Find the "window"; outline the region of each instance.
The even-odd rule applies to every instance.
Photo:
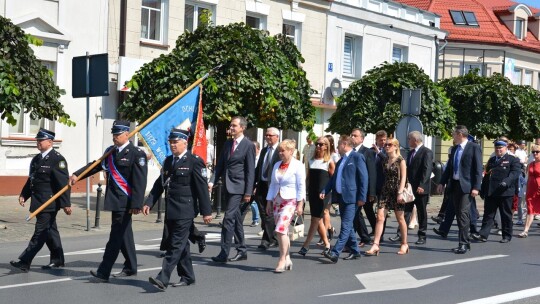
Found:
[[[532,87],[533,76],[533,72],[529,70],[526,70],[524,76],[522,85],[527,85]]]
[[[394,45],[392,51],[392,63],[399,62],[407,62],[407,47]]]
[[[185,10],[184,29],[191,32],[193,31],[201,25],[206,24],[214,23],[215,7],[210,5],[196,4],[190,4],[186,3]]]
[[[354,38],[347,36],[346,35],[344,40],[343,57],[343,74],[346,76],[354,77],[355,73],[354,64]]]
[[[475,64],[465,63],[463,73],[464,75],[475,70],[477,75],[482,76],[482,65],[480,64]]]
[[[300,25],[298,24],[287,23],[283,22],[282,34],[284,35],[288,38],[296,45],[299,50],[300,48]]]
[[[516,85],[521,85],[522,83],[522,69],[516,68],[515,67],[513,72],[512,79],[512,83]]]
[[[520,18],[517,18],[515,22],[515,34],[516,38],[520,39],[520,40],[524,38],[524,34],[525,30],[524,31],[525,20]]]
[[[141,38],[151,40],[162,42],[163,30],[162,26],[163,24],[164,1],[160,0],[142,0],[141,17]]]
[[[266,22],[265,17],[259,16],[246,15],[246,25],[248,25],[250,27],[255,29],[266,30]]]
[[[479,26],[479,24],[475,15],[474,12],[459,11],[451,10],[450,9],[450,13],[453,23],[456,25],[478,26]]]

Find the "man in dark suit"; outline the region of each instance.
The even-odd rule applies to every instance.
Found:
[[[340,254],[346,245],[350,250],[350,254],[344,260],[354,260],[361,257],[355,232],[353,222],[357,208],[363,206],[367,198],[368,188],[368,173],[364,156],[360,153],[353,152],[353,140],[348,136],[343,135],[338,142],[338,151],[342,157],[336,166],[336,171],[321,193],[319,198],[323,199],[327,194],[332,192],[336,195],[339,206],[341,221],[341,227],[338,239],[330,252],[325,251],[324,256],[334,263],[337,263]]]
[[[122,271],[112,275],[116,277],[131,276],[137,274],[137,261],[132,228],[132,214],[137,214],[142,210],[147,180],[147,157],[145,152],[132,144],[129,140],[129,122],[116,120],[113,124],[111,131],[114,145],[107,148],[106,152],[113,148],[112,153],[99,165],[90,170],[87,174],[80,176],[91,163],[74,172],[70,179],[72,186],[80,175],[79,181],[103,170],[107,171],[107,184],[104,202],[104,210],[112,211],[111,231],[102,260],[96,272],[92,270],[89,272],[101,282],[108,282],[112,268],[121,250],[125,260]]]
[[[512,219],[512,205],[513,199],[516,189],[516,182],[521,172],[521,164],[519,158],[507,153],[507,142],[500,140],[494,141],[495,147],[495,155],[490,158],[487,163],[481,189],[481,197],[485,199],[482,226],[479,234],[472,234],[473,239],[483,242],[486,242],[494,222],[494,218],[498,208],[500,212],[502,229],[502,238],[501,243],[507,243],[511,241],[513,224]]]
[[[382,188],[384,183],[385,175],[384,177],[383,163],[387,156],[386,152],[384,148],[388,138],[386,130],[378,130],[375,135],[375,144],[369,149],[375,151],[375,167],[377,172],[376,189],[376,201],[370,204],[374,205],[380,199],[382,192]],[[386,218],[385,220],[381,237],[381,242],[383,242],[386,225]],[[373,229],[369,236],[373,235],[375,230]],[[400,239],[396,240],[399,241]],[[372,242],[369,243],[372,244]]]
[[[229,128],[232,138],[225,143],[215,169],[214,175],[209,185],[210,190],[216,181],[222,178],[225,186],[225,196],[227,200],[227,208],[223,220],[221,235],[221,250],[219,254],[211,259],[218,263],[234,262],[247,259],[247,249],[245,244],[244,235],[243,224],[241,220],[240,202],[249,203],[253,190],[255,174],[255,147],[249,139],[243,135],[247,125],[246,118],[237,116],[232,118]],[[238,245],[236,257],[228,259],[233,236]]]
[[[190,153],[187,148],[189,135],[188,131],[177,129],[172,129],[168,138],[172,154],[165,159],[161,174],[156,180],[143,208],[143,214],[148,215],[151,208],[167,188],[167,207],[165,221],[169,235],[168,244],[160,273],[155,277],[149,277],[149,281],[160,290],[164,291],[168,286],[171,274],[176,266],[180,281],[172,286],[186,286],[196,283],[190,253],[190,245],[188,240],[193,221],[199,210],[206,225],[212,221],[212,212],[207,185],[207,170],[201,158]]]
[[[278,151],[277,151],[279,143],[279,130],[276,128],[271,127],[271,128],[266,129],[265,138],[267,145],[262,149],[255,171],[255,194],[257,203],[259,208],[263,232],[261,243],[258,248],[265,250],[271,247],[277,247],[277,241],[274,236],[275,223],[273,214],[266,214],[266,206],[267,202],[266,198],[268,191],[269,182],[274,164],[280,160]]]
[[[19,204],[24,207],[26,200],[31,197],[30,212],[33,212],[64,187],[68,182],[69,176],[66,159],[53,148],[54,132],[41,128],[35,137],[37,142],[37,147],[40,152],[32,160],[30,164],[30,172],[29,177],[23,188],[19,197]],[[11,261],[10,264],[14,267],[26,272],[28,272],[33,259],[45,244],[46,244],[50,251],[50,264],[41,267],[47,269],[62,267],[64,266],[64,255],[59,232],[58,231],[56,221],[56,216],[59,209],[63,209],[66,214],[71,215],[70,193],[69,189],[42,211],[36,215],[35,231],[27,247],[19,257],[19,261]]]
[[[368,148],[363,145],[365,134],[361,129],[357,128],[352,130],[350,137],[353,141],[353,151],[360,153],[364,156],[368,173],[368,199],[364,206],[359,207],[357,210],[354,221],[354,227],[360,237],[360,248],[371,241],[364,218],[361,211],[363,209],[370,224],[372,231],[375,231],[376,217],[374,212],[373,205],[377,198],[376,188],[377,184],[376,154],[374,150]]]
[[[427,205],[429,198],[429,194],[431,175],[433,167],[433,154],[431,150],[423,145],[423,135],[417,131],[413,131],[408,134],[408,141],[410,149],[407,160],[407,175],[415,196],[413,203],[406,205],[405,210],[406,218],[410,219],[411,214],[413,210],[413,206],[416,206],[417,210],[417,217],[419,225],[418,232],[418,239],[415,244],[422,245],[426,243],[427,219]]]
[[[457,125],[452,134],[456,146],[452,150],[451,156],[441,178],[441,183],[438,187],[438,192],[442,192],[443,186],[447,184],[451,187],[450,191],[455,209],[459,230],[459,246],[453,249],[454,253],[459,254],[463,254],[470,250],[470,244],[468,234],[469,225],[471,220],[470,207],[473,199],[479,194],[482,178],[482,153],[479,145],[467,139],[469,133],[466,127],[462,125]]]

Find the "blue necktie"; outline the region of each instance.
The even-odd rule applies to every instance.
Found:
[[[456,176],[458,173],[459,166],[460,162],[460,156],[462,152],[462,148],[461,145],[458,145],[456,150],[454,158],[453,171]]]

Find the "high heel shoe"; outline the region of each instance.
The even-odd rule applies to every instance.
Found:
[[[330,227],[332,228],[328,229],[328,240],[331,241],[336,232],[334,227]]]
[[[329,254],[331,249],[330,247],[326,247],[321,253],[321,255]]]
[[[308,252],[310,250],[304,247],[300,247],[302,248],[298,251],[298,255],[299,254],[303,256],[305,256]]]
[[[285,270],[291,271],[293,267],[293,265],[292,261],[288,261],[290,262],[287,262],[285,266]]]
[[[409,252],[409,248],[408,244],[402,244],[399,251],[396,253],[399,255],[404,255],[408,253]],[[404,246],[406,246],[406,250],[402,250]]]
[[[377,246],[377,250],[373,249],[373,247],[369,250],[364,252],[364,255],[367,256],[378,256],[380,251],[379,245],[378,243],[374,243],[372,244]]]
[[[274,270],[272,271],[275,273],[281,273],[285,272],[286,268],[285,270],[285,267],[281,267],[283,268],[277,268]]]

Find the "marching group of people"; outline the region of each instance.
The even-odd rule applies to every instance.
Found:
[[[31,160],[29,177],[19,197],[21,206],[31,197],[30,211],[34,211],[67,184],[71,185],[100,171],[106,171],[108,179],[103,209],[112,211],[111,231],[99,269],[89,271],[99,282],[107,282],[120,251],[125,259],[123,270],[112,275],[116,277],[137,275],[137,260],[132,228],[132,214],[147,214],[164,192],[167,204],[162,244],[163,256],[162,269],[156,277],[150,277],[149,282],[160,290],[166,290],[175,267],[180,278],[173,286],[187,286],[196,283],[190,253],[190,242],[199,244],[199,253],[205,249],[204,235],[194,226],[194,218],[200,213],[206,225],[213,220],[209,194],[218,180],[223,182],[226,208],[222,223],[220,252],[210,259],[216,263],[236,262],[248,259],[243,226],[242,205],[256,203],[263,232],[259,249],[279,247],[279,257],[274,272],[281,273],[292,269],[291,244],[289,237],[292,219],[303,214],[307,196],[311,218],[308,234],[297,254],[305,256],[316,233],[320,236],[319,245],[323,247],[322,255],[333,263],[337,263],[342,252],[349,253],[343,260],[356,260],[362,256],[361,248],[372,245],[363,256],[378,256],[389,212],[394,212],[398,225],[397,234],[387,240],[402,243],[396,254],[402,255],[410,253],[407,229],[415,208],[418,222],[416,245],[425,245],[427,241],[427,210],[433,167],[433,152],[423,144],[423,135],[415,130],[407,136],[409,153],[402,157],[399,141],[382,130],[375,134],[375,144],[370,148],[363,145],[365,134],[361,129],[354,128],[349,135],[342,135],[337,143],[337,154],[332,136],[319,137],[314,142],[312,151],[305,150],[303,162],[297,159],[296,141],[288,139],[279,142],[279,129],[267,128],[264,136],[266,144],[257,157],[255,144],[243,134],[248,125],[244,117],[233,117],[229,126],[230,139],[225,142],[211,177],[201,158],[188,151],[189,130],[171,129],[168,139],[172,154],[165,159],[160,175],[145,199],[148,169],[146,153],[129,142],[129,121],[115,121],[112,128],[113,142],[99,166],[86,165],[69,176],[66,160],[52,148],[55,133],[41,128],[36,137],[39,153]],[[445,201],[437,219],[441,225],[433,231],[445,239],[453,220],[457,218],[459,244],[452,252],[462,255],[470,250],[470,239],[485,243],[498,213],[502,230],[501,244],[509,242],[513,234],[513,204],[518,196],[516,209],[521,209],[519,195],[524,179],[528,178],[526,190],[527,216],[524,231],[518,236],[526,238],[534,216],[540,212],[540,138],[531,148],[531,158],[523,162],[508,150],[509,142],[505,137],[494,141],[495,153],[483,167],[481,147],[471,140],[466,126],[457,125],[452,132],[454,145],[449,152],[449,158],[442,174],[438,191],[444,191]],[[27,272],[36,254],[46,244],[50,251],[50,262],[42,269],[64,267],[64,256],[56,221],[57,212],[61,209],[71,215],[70,194],[68,190],[49,206],[37,214],[34,235],[17,261],[11,261],[11,266]],[[333,246],[331,242],[335,231],[330,222],[330,207],[337,203],[341,222],[339,234]],[[484,212],[481,229],[476,230],[476,200],[477,195],[484,199]],[[237,252],[229,258],[232,247]]]

